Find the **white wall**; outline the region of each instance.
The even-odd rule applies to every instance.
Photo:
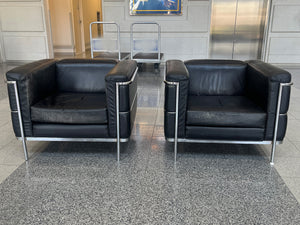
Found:
[[[2,50],[1,39],[0,41],[0,63],[4,62],[3,61]],[[1,33],[0,35],[1,37]]]
[[[273,0],[270,14],[269,31],[267,39],[266,54],[265,61],[272,63],[290,64],[300,64],[300,0]]]
[[[50,54],[49,45],[49,41],[47,37],[47,28],[46,24],[47,18],[45,18],[44,5],[43,0],[20,0],[8,1],[0,0],[0,43],[2,47],[2,51],[3,61],[16,60],[35,60],[45,58],[49,58]]]
[[[193,1],[183,0],[183,15],[179,16],[129,16],[129,0],[104,0],[102,7],[103,7],[103,21],[114,21],[119,23],[121,28],[121,43],[122,51],[130,51],[130,23],[137,21],[156,21],[161,25],[162,35],[161,33],[162,51],[165,55],[164,59],[170,59],[174,58],[179,59],[208,58],[209,37],[210,29],[210,22],[211,0],[197,0]],[[109,36],[110,30],[104,28],[104,33]],[[143,32],[147,32],[146,27]]]

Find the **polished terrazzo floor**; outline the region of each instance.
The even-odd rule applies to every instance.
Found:
[[[16,170],[0,183],[0,224],[300,224],[300,205],[297,201],[298,196],[297,192],[300,163],[300,151],[298,143],[297,124],[300,120],[298,113],[298,106],[291,106],[291,118],[285,143],[279,146],[275,160],[275,167],[271,167],[268,162],[270,146],[247,145],[185,144],[179,144],[178,162],[174,163],[173,156],[173,145],[165,141],[163,133],[163,67],[160,72],[154,70],[149,66],[139,73],[138,98],[138,110],[131,141],[123,144],[120,164],[116,162],[115,144],[107,143],[29,143],[30,159],[27,163],[23,163],[21,145],[13,137],[8,113],[4,110],[8,100],[4,93],[0,104],[6,123],[0,121],[1,129],[0,153],[2,157],[0,164],[1,168],[16,166]],[[296,89],[292,99],[292,104],[300,100]]]

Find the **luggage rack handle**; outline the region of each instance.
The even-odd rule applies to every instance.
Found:
[[[119,60],[121,60],[121,56],[120,41],[120,28],[119,24],[113,21],[108,22],[98,21],[94,21],[96,22],[91,22],[90,25],[90,37],[91,53],[91,58],[94,58],[94,54],[93,53],[94,49],[93,42],[92,29],[92,25],[97,24],[111,24],[116,26],[117,28],[117,46],[118,56]]]
[[[152,21],[142,21],[140,22],[135,22],[131,24],[130,31],[130,59],[133,59],[134,55],[133,57],[134,50],[133,43],[133,26],[136,25],[141,25],[145,24],[150,25],[157,25],[157,31],[158,51],[157,50],[158,56],[158,60],[161,60],[160,56],[161,54],[161,27],[159,23]]]

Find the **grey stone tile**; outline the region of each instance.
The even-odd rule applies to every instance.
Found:
[[[24,154],[21,142],[13,141],[1,148],[0,149],[0,164],[16,165],[20,165],[21,164],[24,162]]]
[[[295,145],[295,144],[288,140],[290,139],[286,138],[285,139],[282,144],[277,145],[276,148],[274,161],[276,162],[278,157],[296,157],[300,158],[300,152]],[[271,153],[272,145],[260,145],[259,147],[263,152],[266,156],[268,158],[270,158]]]
[[[160,125],[156,125],[154,128],[153,137],[164,137],[164,126]]]
[[[1,165],[0,163],[0,183],[2,183],[14,170],[18,168],[18,165]]]
[[[300,150],[300,142],[292,142],[297,149],[299,152]]]
[[[300,120],[294,120],[293,123],[289,123],[287,130],[287,134],[286,134],[288,139],[293,142],[296,141],[296,142],[300,142],[300,137],[299,133],[300,127]]]
[[[280,157],[276,160],[275,167],[281,176],[284,177],[296,178],[300,178],[300,172],[299,174],[300,168],[300,158],[291,157],[287,157],[281,158]]]
[[[156,120],[157,110],[156,108],[155,108],[142,107],[137,110],[136,120],[135,118],[135,124],[142,125],[155,125]]]
[[[289,116],[295,117],[294,118],[299,120],[300,118],[300,96],[298,97],[291,98],[290,103],[289,112]]]
[[[137,99],[137,105],[139,108],[142,107],[151,107],[152,109],[156,109],[159,105],[160,95],[160,91],[159,89],[155,90],[151,90],[143,89],[143,90],[139,92]]]
[[[160,125],[163,126],[164,124],[164,110],[165,109],[162,108],[158,109],[157,113],[156,124],[156,125]]]
[[[132,135],[135,136],[151,137],[153,133],[154,129],[154,125],[143,124],[135,123],[132,130]]]
[[[300,83],[297,88],[296,86],[292,87],[291,92],[291,96],[292,100],[294,98],[299,98],[300,96]]]
[[[12,129],[12,125],[11,122],[7,122],[9,123],[5,123],[4,125],[0,126],[0,134],[1,132],[0,139],[0,147],[1,149],[4,145],[5,146],[14,140],[16,140],[15,136]]]

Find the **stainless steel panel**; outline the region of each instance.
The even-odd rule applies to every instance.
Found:
[[[233,55],[233,59],[245,60],[254,59],[261,59],[261,53],[263,40],[265,20],[266,16],[267,2],[266,0],[238,0],[237,5],[236,27],[235,32]]]
[[[210,57],[220,59],[228,59],[232,58],[233,43],[235,24],[236,4],[236,0],[213,0],[212,5],[211,25],[210,48]]]
[[[260,59],[262,48],[267,5],[268,0],[213,0],[212,9],[211,37],[210,48],[210,58],[227,59],[237,59],[241,60],[256,59]]]

